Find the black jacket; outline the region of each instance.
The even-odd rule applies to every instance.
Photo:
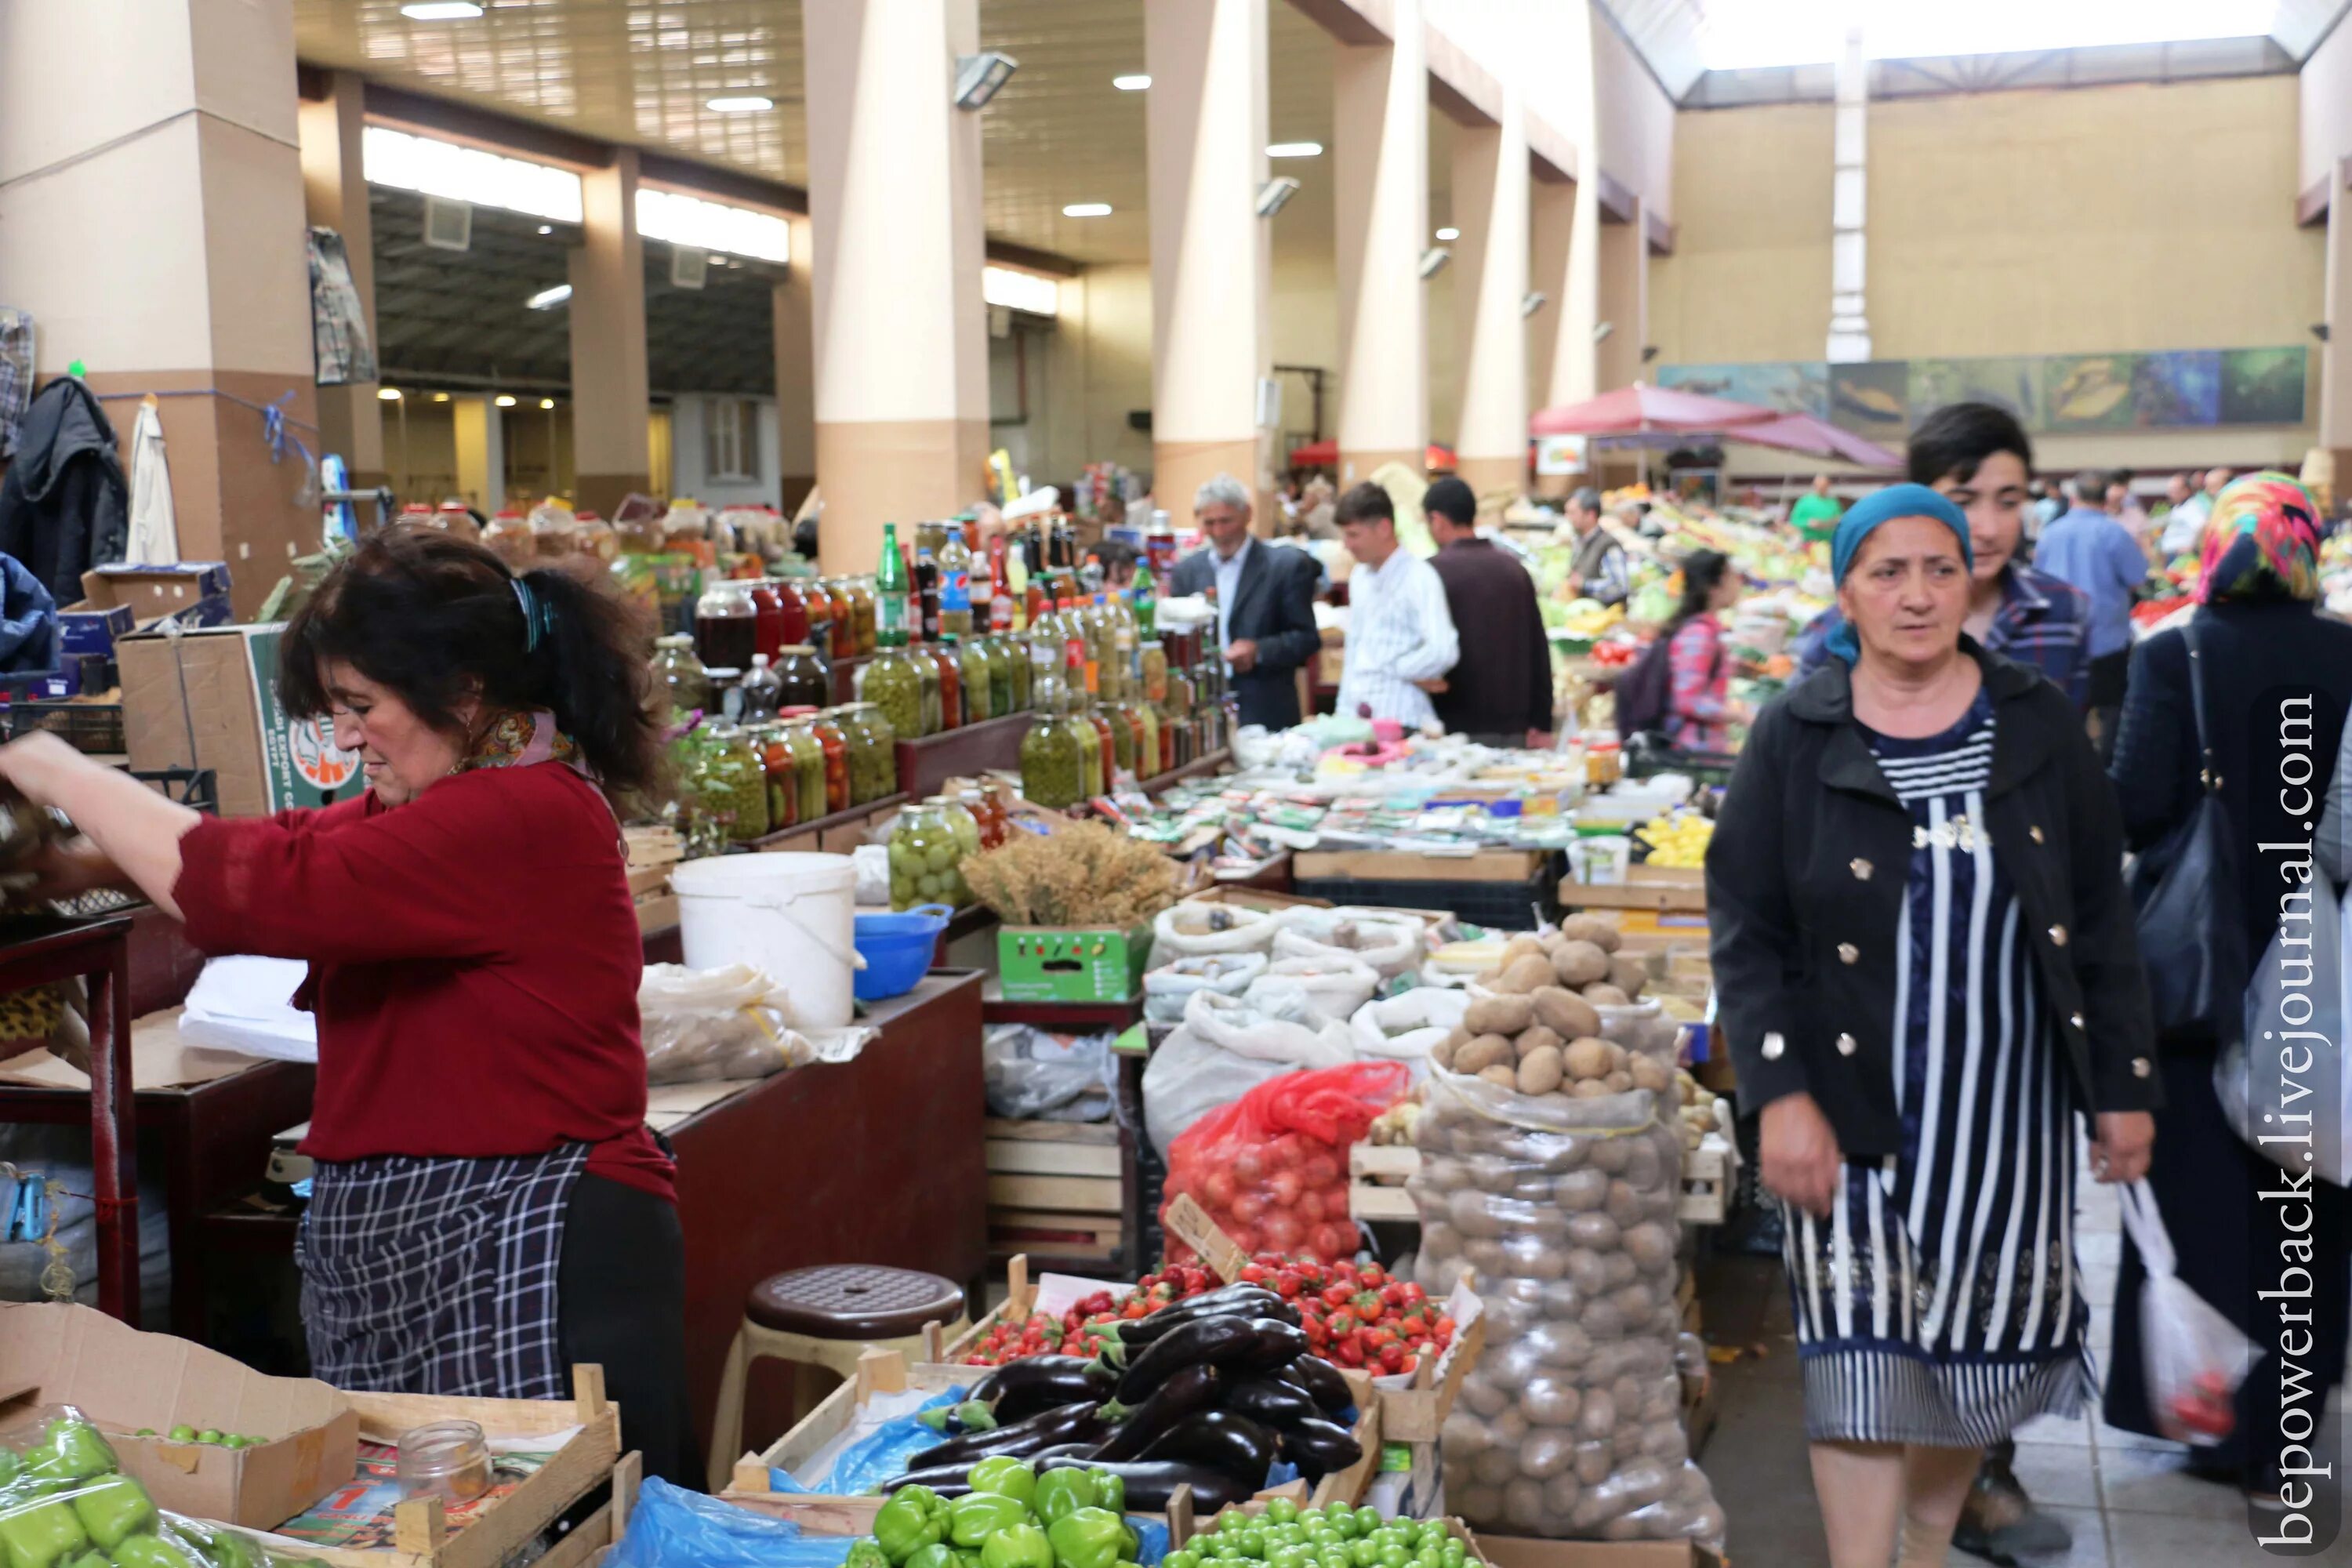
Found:
[[[1852,711],[1849,668],[1834,659],[1762,710],[1736,767],[1706,859],[1718,1035],[1734,1059],[1743,1112],[1800,1090],[1814,1097],[1849,1157],[1895,1154],[1900,1145],[1890,1040],[1898,969],[1894,943],[1912,857],[1913,821],[1885,777]],[[2084,1106],[2096,1111],[2152,1109],[2158,1101],[2150,1009],[2120,868],[2123,846],[2114,800],[2074,706],[2053,684],[1963,637],[1962,649],[1978,659],[1995,705],[1995,742],[1987,806],[1993,851],[2015,888],[2046,1006]]]
[[[79,380],[59,376],[35,396],[23,421],[17,456],[0,485],[0,552],[25,564],[62,606],[81,602],[80,574],[97,564],[122,561],[128,545],[127,486],[110,422],[93,394]]]
[[[1230,638],[1255,640],[1257,651],[1254,668],[1232,678],[1241,721],[1276,730],[1301,722],[1295,672],[1317,655],[1321,646],[1312,606],[1319,574],[1316,562],[1301,550],[1271,547],[1263,540],[1252,540],[1244,561],[1237,592],[1228,612]],[[1214,548],[1205,547],[1178,561],[1171,574],[1171,594],[1180,596],[1203,595],[1216,583]]]
[[[1520,739],[1526,731],[1550,731],[1555,723],[1550,647],[1530,574],[1517,559],[1487,540],[1473,538],[1444,546],[1430,561],[1444,586],[1448,606],[1457,630],[1475,632],[1461,638],[1461,657],[1446,678],[1447,689],[1432,699],[1437,716],[1450,732]]]

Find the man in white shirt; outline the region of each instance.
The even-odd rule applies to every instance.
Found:
[[[1336,515],[1345,544],[1360,566],[1348,579],[1349,605],[1343,673],[1335,710],[1339,716],[1394,720],[1412,731],[1435,720],[1428,688],[1456,665],[1460,646],[1441,579],[1428,563],[1398,546],[1393,503],[1383,489],[1367,481],[1351,489],[1339,501]]]

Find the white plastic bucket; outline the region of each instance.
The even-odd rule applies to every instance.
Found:
[[[679,900],[683,961],[689,968],[707,969],[740,963],[756,966],[786,989],[795,1024],[816,1028],[842,1027],[852,1021],[855,951],[853,862],[845,856],[800,853],[751,853],[714,857],[679,864],[672,872],[671,884]]]

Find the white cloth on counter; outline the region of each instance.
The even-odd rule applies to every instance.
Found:
[[[308,975],[308,965],[300,961],[239,955],[209,959],[188,995],[177,1028],[188,1045],[265,1058],[316,1064],[318,1058],[315,1016],[293,1006],[292,998]]]

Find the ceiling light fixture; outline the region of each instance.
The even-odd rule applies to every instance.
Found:
[[[1424,252],[1419,263],[1418,275],[1423,280],[1430,279],[1445,268],[1452,258],[1452,251],[1444,246],[1433,246]]]
[[[380,387],[377,395],[380,401],[392,402],[401,401],[403,395],[398,389],[389,386]]]
[[[706,101],[707,110],[719,113],[766,112],[774,107],[772,99],[757,93],[713,97]]]
[[[1439,242],[1451,242],[1460,239],[1460,230],[1456,227],[1449,226],[1436,229],[1433,237]]]
[[[551,310],[567,302],[572,296],[572,286],[567,283],[544,289],[530,297],[526,302],[528,308],[534,310]]]
[[[483,15],[483,5],[473,0],[420,0],[416,3],[401,5],[401,14],[410,19],[419,21],[447,21],[477,18]]]
[[[1266,155],[1270,158],[1310,158],[1321,155],[1324,150],[1322,144],[1313,142],[1275,142],[1267,147]]]
[[[1150,86],[1152,79],[1147,74],[1128,74],[1114,77],[1112,84],[1116,89],[1126,91],[1137,91],[1148,89]]]
[[[959,109],[975,111],[983,108],[1002,89],[1018,68],[1017,60],[1000,52],[990,51],[958,58],[953,102]]]
[[[496,406],[502,408],[509,408],[515,406],[518,399],[512,395],[499,395],[494,400]]]
[[[1260,188],[1255,199],[1255,211],[1261,218],[1272,218],[1301,189],[1300,181],[1289,176],[1274,176]]]
[[[539,407],[543,411],[551,411],[556,407],[555,399],[543,397],[540,402]]]
[[[437,392],[433,395],[432,400],[437,404],[441,404],[450,402],[451,395],[446,392]]]
[[[542,225],[538,226],[537,232],[541,237],[551,236],[553,232],[552,225]]]
[[[1063,216],[1073,218],[1088,218],[1110,216],[1113,210],[1111,204],[1096,202],[1066,205],[1062,210]]]
[[[1522,299],[1521,310],[1523,318],[1531,317],[1542,309],[1548,302],[1548,296],[1540,290],[1531,290]]]

